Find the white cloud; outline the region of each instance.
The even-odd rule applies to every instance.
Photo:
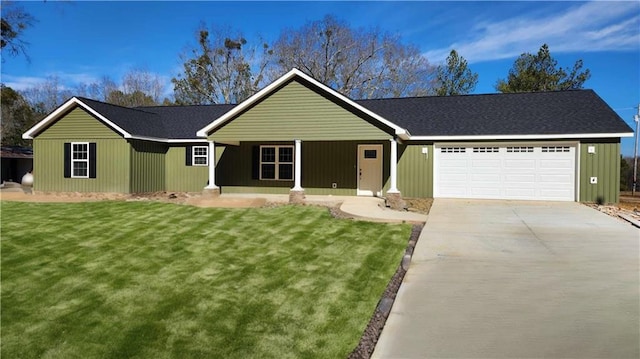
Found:
[[[1,80],[4,85],[10,87],[15,90],[21,91],[30,88],[40,86],[45,83],[49,82],[53,79],[57,79],[61,90],[70,89],[79,84],[96,82],[100,79],[92,73],[85,73],[77,72],[73,73],[63,72],[53,72],[51,73],[47,73],[41,76],[16,76],[8,74],[3,74]]]
[[[15,90],[20,91],[33,87],[42,83],[47,79],[44,77],[17,76],[16,76],[2,74],[2,84]]]
[[[427,51],[424,55],[432,62],[437,63],[443,61],[448,55],[451,49],[455,49],[471,63],[517,57],[524,52],[535,52],[543,43],[547,43],[553,53],[572,52],[619,51],[636,50],[640,47],[640,5],[636,2],[601,2],[597,1],[569,7],[565,12],[543,16],[531,17],[524,15],[500,21],[478,23],[469,30],[472,37],[455,42],[444,48]],[[532,2],[532,6],[539,6]]]

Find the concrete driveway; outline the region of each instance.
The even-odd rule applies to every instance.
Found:
[[[416,248],[413,259],[376,348],[374,358],[640,358],[640,230],[622,221],[577,203],[449,200],[436,199]]]

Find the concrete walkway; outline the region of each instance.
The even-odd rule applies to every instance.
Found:
[[[577,203],[560,203],[450,200],[436,199],[415,250],[412,261],[372,358],[640,358],[640,267],[639,252],[640,230],[623,221]]]
[[[384,206],[384,199],[375,197],[353,196],[308,195],[305,195],[305,203],[313,205],[334,206],[339,206],[340,210],[345,213],[352,216],[356,219],[371,221],[391,223],[424,223],[427,219],[427,215],[413,212],[392,210]],[[287,204],[289,200],[289,195],[267,194],[222,194],[218,199],[208,200],[213,202],[218,201],[232,201],[240,199],[263,199],[267,202]]]

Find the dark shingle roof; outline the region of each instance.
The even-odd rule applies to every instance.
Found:
[[[150,137],[167,138],[162,118],[156,114],[138,109],[124,107],[97,101],[86,98],[78,97],[78,99],[127,132],[134,135]]]
[[[176,139],[192,139],[196,138],[196,132],[212,122],[219,117],[233,108],[236,105],[224,104],[216,105],[170,106],[138,107],[138,109],[153,113],[159,116],[163,119],[163,123],[166,133],[165,138]]]
[[[77,98],[127,132],[133,135],[166,139],[195,139],[197,131],[234,107],[236,105],[213,105],[191,106],[157,106],[128,108],[80,97]]]
[[[592,90],[574,90],[549,92],[450,96],[405,98],[370,100],[360,100],[356,102],[372,111],[405,128],[414,136],[469,136],[492,135],[530,135],[619,133],[632,132],[631,128]]]
[[[633,131],[592,89],[550,92],[422,97],[367,100],[354,101],[407,130],[414,136],[480,136],[503,135],[541,135],[629,133]],[[198,131],[232,109],[235,105],[164,106],[127,108],[84,98],[78,98],[83,102],[132,135],[170,139],[195,139]]]

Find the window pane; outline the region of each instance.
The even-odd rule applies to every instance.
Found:
[[[262,147],[262,162],[275,162],[275,147]]]
[[[293,148],[289,147],[283,147],[279,148],[279,162],[293,162]]]
[[[73,176],[76,177],[85,177],[88,175],[87,168],[87,163],[85,162],[73,162]]]
[[[73,144],[72,154],[72,158],[75,159],[87,159],[88,157],[88,145],[86,144]]]
[[[284,180],[289,180],[293,179],[293,165],[291,164],[279,164],[279,179]]]
[[[367,159],[373,159],[377,158],[377,150],[364,150],[364,158]]]
[[[195,157],[194,160],[194,164],[199,165],[206,165],[207,163],[207,158],[205,157]]]
[[[204,147],[195,147],[193,148],[194,152],[194,155],[205,156],[207,156],[207,152],[208,148]]]
[[[263,180],[264,179],[275,179],[275,165],[273,164],[262,164],[261,168],[262,172],[261,172]]]

